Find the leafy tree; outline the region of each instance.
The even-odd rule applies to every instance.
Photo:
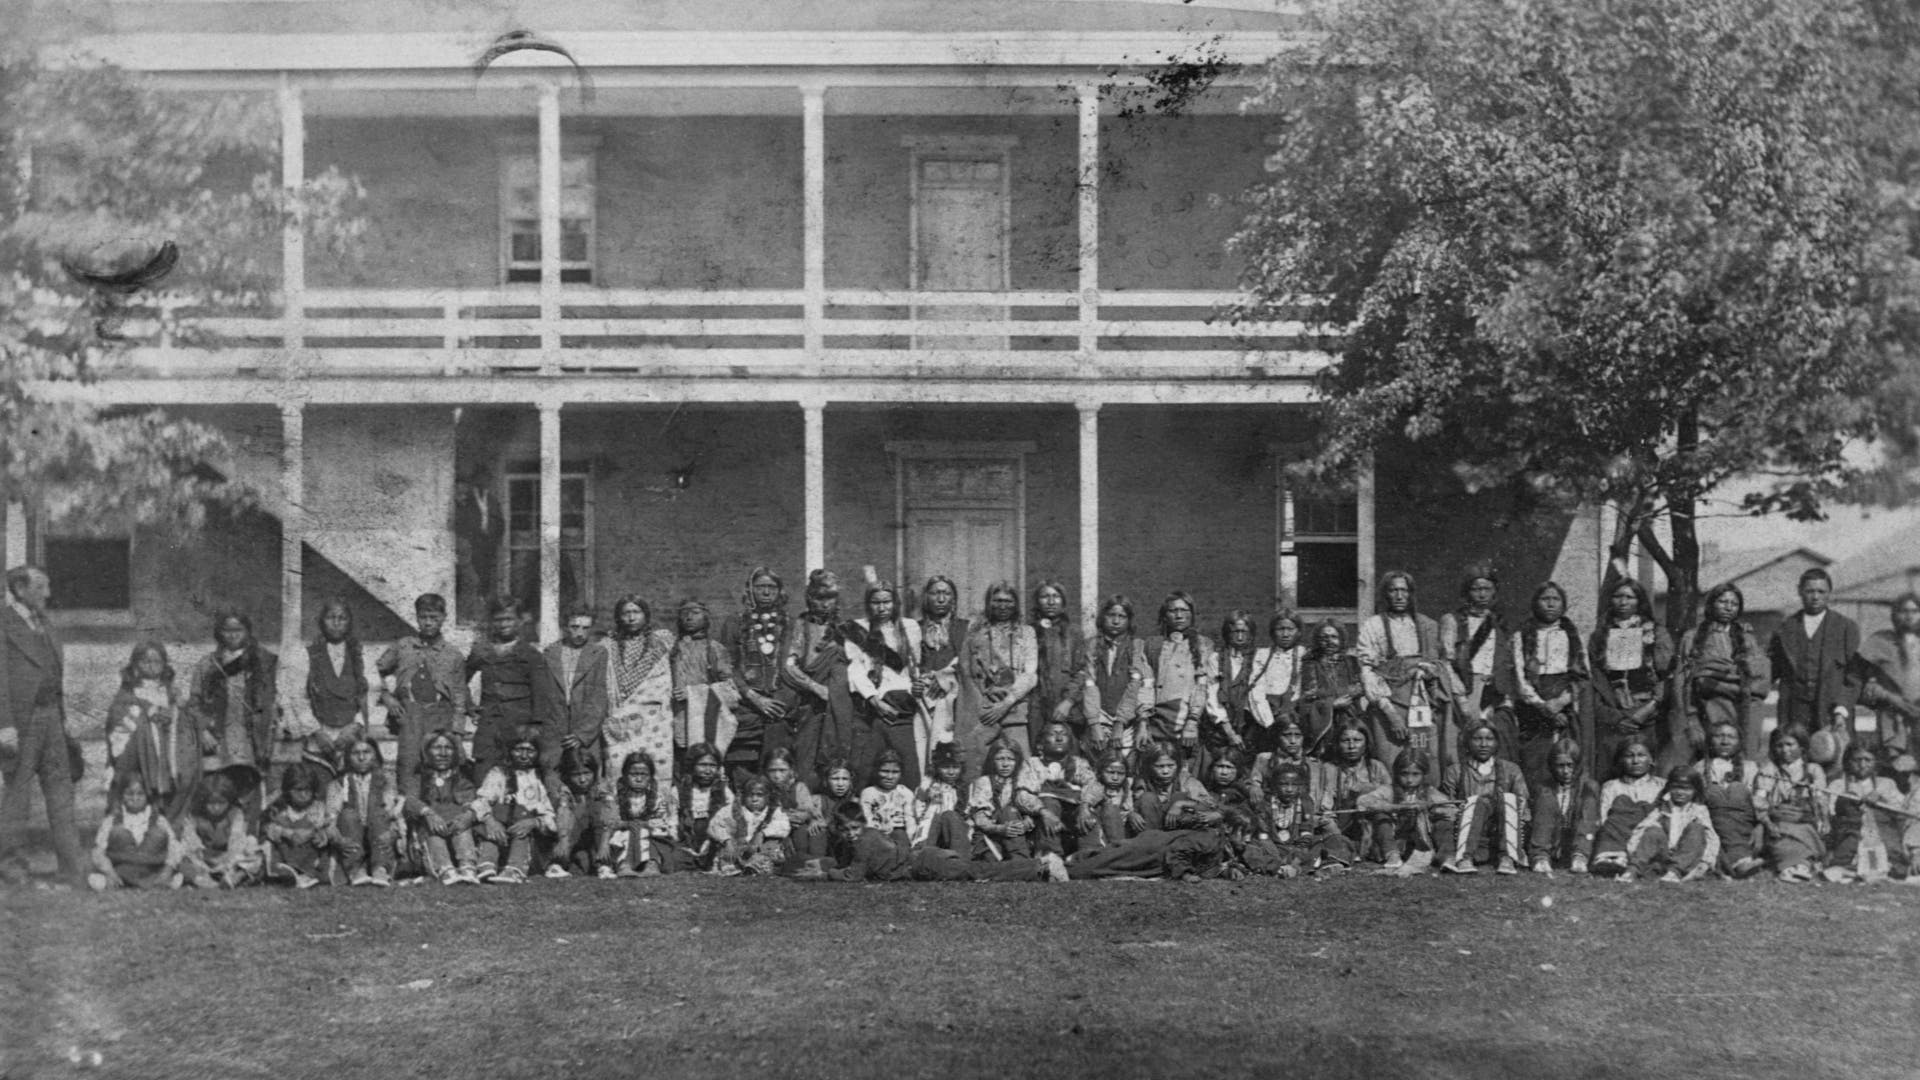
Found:
[[[1320,385],[1327,400],[1327,441],[1304,471],[1322,477],[1350,470],[1377,447],[1401,438],[1448,456],[1470,489],[1515,482],[1558,500],[1612,503],[1620,512],[1610,548],[1615,573],[1624,572],[1637,539],[1665,571],[1675,626],[1691,620],[1698,584],[1697,504],[1728,479],[1757,474],[1779,479],[1750,509],[1817,518],[1822,502],[1863,484],[1869,470],[1848,447],[1889,435],[1895,450],[1912,451],[1911,394],[1882,394],[1905,373],[1915,289],[1912,188],[1898,183],[1894,87],[1906,85],[1874,14],[1844,0],[1369,0],[1320,11],[1315,44],[1273,62],[1260,99],[1283,114],[1278,146],[1236,244],[1250,267],[1241,318],[1285,317],[1316,296],[1315,315],[1346,329]],[[1663,517],[1671,525],[1669,548],[1654,529]]]
[[[216,430],[148,409],[102,409],[67,391],[121,370],[131,349],[165,327],[178,341],[193,341],[190,314],[199,309],[271,309],[279,277],[279,236],[290,214],[303,218],[313,247],[342,252],[362,225],[351,213],[360,190],[353,180],[329,171],[289,194],[278,183],[278,115],[270,95],[187,95],[157,90],[137,75],[105,66],[47,67],[35,55],[41,46],[85,25],[82,8],[16,6],[18,32],[0,52],[0,248],[0,488],[66,528],[196,527],[210,502],[245,501],[247,494],[222,476],[225,444]],[[77,281],[65,267],[122,270],[146,260],[167,240],[177,244],[178,262],[162,280],[126,295]]]

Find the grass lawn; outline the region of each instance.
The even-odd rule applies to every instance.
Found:
[[[538,881],[522,887],[81,895],[12,890],[0,896],[9,955],[0,973],[0,1077],[447,1077],[488,1076],[1121,1077],[1277,1075],[1356,1077],[1912,1078],[1920,1068],[1920,887],[1616,884],[1560,877],[1389,880],[1356,875],[1324,882],[839,885],[687,876],[637,881]]]

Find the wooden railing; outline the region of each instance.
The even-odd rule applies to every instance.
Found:
[[[1327,330],[1304,321],[1234,324],[1227,315],[1235,294],[1197,291],[1103,292],[1087,305],[1073,292],[926,293],[880,290],[825,290],[814,305],[804,290],[687,291],[567,288],[554,300],[527,286],[489,289],[313,289],[280,314],[246,317],[177,311],[145,328],[140,364],[168,374],[214,373],[261,365],[266,352],[299,350],[301,368],[314,375],[376,368],[384,374],[536,370],[766,367],[797,369],[906,361],[919,368],[964,362],[998,367],[1136,365],[1216,367],[1254,354],[1314,367]]]

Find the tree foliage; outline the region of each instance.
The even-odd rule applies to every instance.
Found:
[[[1675,621],[1689,617],[1699,564],[1692,519],[1697,500],[1731,478],[1759,473],[1782,481],[1753,507],[1815,518],[1823,501],[1863,481],[1855,444],[1891,435],[1897,448],[1912,449],[1911,409],[1883,390],[1904,374],[1915,285],[1911,190],[1892,180],[1888,102],[1897,77],[1873,14],[1845,0],[1370,0],[1321,10],[1316,44],[1271,65],[1261,102],[1282,112],[1279,143],[1237,243],[1249,263],[1245,317],[1275,317],[1314,296],[1325,319],[1347,329],[1323,378],[1329,436],[1308,470],[1323,475],[1350,469],[1382,443],[1400,438],[1440,448],[1470,488],[1517,481],[1559,499],[1617,505],[1616,568],[1638,538],[1660,559],[1675,597]],[[1652,528],[1663,516],[1673,525],[1670,552]]]
[[[272,310],[280,277],[279,240],[287,220],[302,220],[312,246],[342,253],[362,226],[353,213],[359,190],[355,181],[329,171],[290,193],[279,184],[279,133],[274,100],[267,94],[187,95],[156,88],[135,74],[104,66],[45,66],[35,50],[59,34],[41,7],[32,28],[0,52],[0,177],[0,486],[65,529],[197,526],[209,501],[245,501],[247,493],[224,478],[224,442],[217,430],[148,409],[104,409],[69,391],[123,371],[130,349],[149,341],[163,322],[178,339],[192,340],[191,314],[211,310]],[[61,261],[155,245],[175,241],[181,257],[171,273],[152,288],[124,297],[89,288],[64,272]]]

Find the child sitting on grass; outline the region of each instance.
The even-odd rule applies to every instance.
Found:
[[[614,783],[612,805],[597,872],[600,878],[653,876],[661,873],[660,861],[670,858],[675,834],[675,801],[658,785],[655,762],[645,750],[630,752],[622,762],[620,774]]]
[[[1804,728],[1797,725],[1773,730],[1769,740],[1769,761],[1759,767],[1753,784],[1761,821],[1763,855],[1780,881],[1810,884],[1819,870],[1826,853],[1821,825],[1827,815],[1822,804],[1827,782],[1822,766],[1804,759],[1810,738]]]
[[[114,809],[101,821],[92,854],[95,871],[88,875],[88,884],[95,892],[119,888],[178,888],[183,880],[177,870],[182,854],[175,833],[159,808],[151,803],[147,783],[138,772],[126,772],[116,778],[120,789],[113,801]]]
[[[1497,860],[1496,873],[1517,874],[1529,812],[1527,783],[1519,765],[1496,757],[1500,736],[1492,723],[1483,718],[1469,724],[1465,730],[1466,758],[1448,769],[1440,790],[1449,799],[1460,803],[1458,829],[1442,869],[1455,873],[1473,873],[1483,864]]]
[[[1179,755],[1170,744],[1154,739],[1147,739],[1137,752],[1132,793],[1133,808],[1127,819],[1129,837],[1152,831],[1161,831],[1177,827],[1168,823],[1168,813],[1179,802],[1206,799],[1205,787],[1184,772]]]
[[[484,882],[515,885],[526,883],[537,844],[550,843],[557,834],[558,821],[554,795],[539,762],[539,732],[531,726],[523,726],[514,733],[508,747],[508,763],[490,768],[480,784],[472,806],[478,825],[478,879]]]
[[[717,847],[713,872],[722,876],[746,874],[771,874],[788,859],[787,839],[792,828],[785,812],[774,803],[771,783],[764,777],[755,776],[746,780],[730,807],[714,816],[709,826],[709,836]]]
[[[934,846],[971,856],[970,830],[962,810],[964,797],[961,762],[955,743],[936,743],[931,752],[929,769],[914,797],[912,839],[915,847]]]
[[[324,879],[331,881],[335,858],[348,854],[333,831],[320,796],[324,788],[325,774],[317,764],[303,760],[290,765],[283,774],[280,795],[264,813],[262,832],[268,847],[266,876],[269,880],[290,881],[299,889],[313,888]]]
[[[1873,881],[1906,876],[1910,868],[1908,851],[1903,840],[1904,811],[1901,794],[1892,779],[1878,775],[1878,760],[1873,748],[1864,743],[1852,743],[1843,754],[1844,776],[1829,782],[1826,794],[1831,823],[1827,847],[1830,854],[1824,877],[1832,882]]]
[[[1571,739],[1559,739],[1548,750],[1548,779],[1534,795],[1528,832],[1527,850],[1535,873],[1549,874],[1556,868],[1568,869],[1575,874],[1586,874],[1593,849],[1600,813],[1600,787],[1580,769],[1582,751],[1579,743]]]
[[[1328,866],[1343,868],[1356,861],[1356,853],[1332,819],[1321,813],[1309,795],[1311,769],[1303,764],[1284,761],[1270,769],[1267,776],[1264,813],[1268,838],[1282,855],[1309,872]]]
[[[1408,876],[1424,873],[1435,861],[1437,851],[1451,855],[1455,850],[1452,825],[1458,813],[1457,804],[1432,785],[1427,778],[1427,756],[1424,751],[1409,748],[1399,751],[1393,764],[1394,784],[1363,794],[1356,800],[1356,810],[1375,820],[1377,836],[1386,849],[1382,874]]]
[[[1652,772],[1655,758],[1651,745],[1644,736],[1633,734],[1624,739],[1616,752],[1615,777],[1602,785],[1600,799],[1602,819],[1596,838],[1590,871],[1599,876],[1620,875],[1628,870],[1630,841],[1635,829],[1652,810],[1665,786]]]
[[[1039,730],[1036,753],[1022,763],[1017,786],[1037,796],[1041,808],[1033,841],[1036,850],[1066,855],[1077,850],[1082,838],[1081,808],[1085,790],[1095,779],[1092,765],[1076,752],[1074,732],[1068,721],[1055,718],[1047,720]]]
[[[461,740],[449,730],[437,729],[424,738],[416,775],[406,779],[410,787],[403,802],[403,814],[409,826],[411,858],[418,871],[436,877],[442,885],[478,884],[477,859],[473,830],[476,820],[473,805],[478,788],[461,767]]]
[[[893,835],[897,843],[911,844],[913,818],[914,792],[901,784],[904,768],[903,758],[895,749],[890,748],[880,751],[875,760],[874,772],[875,784],[862,790],[859,801],[870,826]]]
[[[1658,875],[1660,882],[1698,881],[1713,869],[1718,859],[1720,843],[1704,800],[1705,788],[1703,776],[1691,766],[1680,766],[1670,771],[1663,794],[1652,811],[1637,824],[1628,841],[1630,870],[1620,876],[1623,881]]]
[[[671,860],[661,859],[661,872],[681,870],[706,870],[712,868],[715,849],[709,830],[710,822],[731,805],[732,795],[724,776],[723,754],[713,744],[695,743],[686,752],[683,773],[676,782],[679,835]]]
[[[598,763],[591,755],[569,748],[563,751],[560,767],[562,781],[556,804],[557,835],[545,873],[548,878],[563,879],[575,872],[590,876],[596,872],[597,861],[603,847],[600,836],[612,808],[610,787],[596,782]]]
[[[1723,719],[1712,723],[1708,730],[1708,746],[1696,767],[1704,781],[1704,803],[1721,844],[1716,870],[1724,876],[1737,879],[1748,877],[1762,869],[1765,863],[1756,855],[1759,821],[1759,810],[1753,791],[1758,769],[1756,764],[1745,760],[1742,750],[1743,737],[1740,727],[1732,721]]]
[[[1082,808],[1082,828],[1081,850],[1090,851],[1124,842],[1129,836],[1127,819],[1133,812],[1133,794],[1126,753],[1116,748],[1103,753],[1095,766],[1095,782],[1085,789]]]
[[[1033,792],[1020,789],[1018,779],[1022,757],[1017,744],[1004,735],[993,739],[986,748],[984,772],[971,785],[968,798],[968,811],[971,817],[975,859],[998,859],[1028,857],[1034,853],[1030,837],[1041,808],[1038,797]]]
[[[820,857],[826,853],[824,829],[815,830],[818,812],[814,796],[808,785],[799,780],[791,749],[780,745],[767,751],[763,764],[763,774],[771,784],[774,802],[787,815],[791,831],[787,841],[795,859]]]
[[[236,888],[258,880],[264,862],[259,842],[248,830],[245,813],[237,803],[232,783],[226,776],[216,775],[203,780],[192,809],[180,832],[182,854],[180,869],[185,883],[198,888]]]
[[[1342,834],[1353,846],[1357,859],[1371,859],[1376,855],[1375,815],[1358,812],[1358,800],[1363,795],[1391,785],[1392,777],[1387,767],[1371,755],[1371,742],[1365,721],[1354,716],[1338,721],[1332,732],[1332,755],[1320,768],[1316,788],[1322,813],[1334,821]]]
[[[356,734],[337,744],[338,759],[343,763],[343,771],[329,783],[326,798],[328,819],[340,841],[340,852],[344,861],[342,869],[351,885],[385,887],[392,885],[395,842],[395,828],[389,811],[387,783],[377,745],[370,739]]]

